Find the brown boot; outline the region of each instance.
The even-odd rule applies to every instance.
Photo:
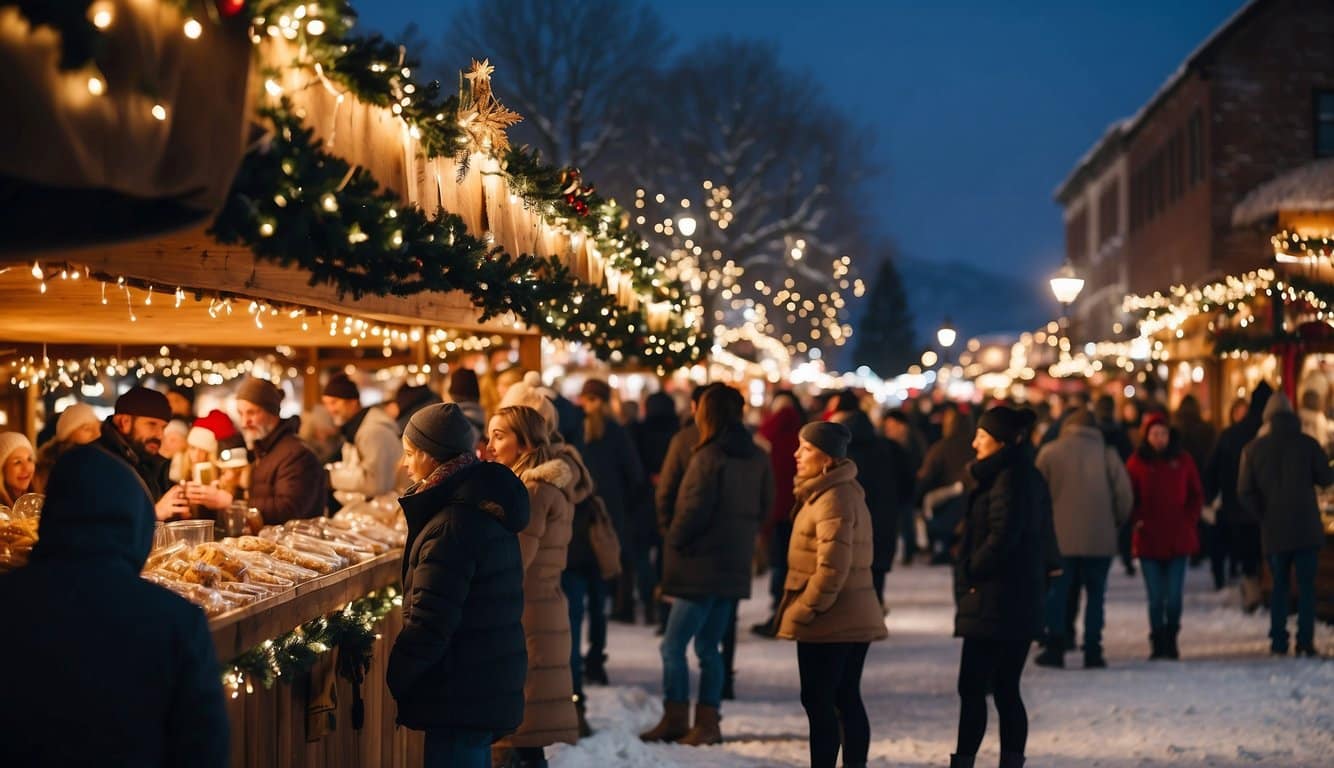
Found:
[[[689,716],[689,702],[680,702],[664,701],[662,718],[658,724],[648,731],[640,735],[641,740],[647,742],[677,742],[690,731]]]
[[[720,730],[720,712],[718,707],[696,704],[694,725],[684,737],[680,739],[677,743],[690,746],[713,745],[722,743],[722,736]]]

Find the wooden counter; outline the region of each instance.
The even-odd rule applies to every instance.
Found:
[[[252,694],[241,692],[226,702],[231,726],[231,765],[237,768],[336,768],[356,766],[419,766],[422,761],[422,734],[395,726],[396,707],[385,683],[389,651],[402,627],[401,608],[394,608],[376,627],[381,636],[373,648],[370,667],[361,688],[365,722],[360,730],[352,729],[352,683],[340,677],[336,678],[337,720],[335,729],[316,741],[307,741],[307,708],[312,674],[302,674],[292,679],[282,678],[268,691],[257,684]],[[281,595],[217,616],[210,623],[221,666],[266,640],[285,634],[304,622],[329,613],[377,589],[397,583],[400,577],[401,552],[393,552],[301,585]],[[335,651],[322,655],[315,674],[337,656]]]

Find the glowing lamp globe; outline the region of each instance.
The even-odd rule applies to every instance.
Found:
[[[1063,305],[1069,305],[1075,301],[1083,288],[1085,281],[1079,277],[1070,263],[1066,262],[1061,268],[1050,280],[1051,289],[1057,301]]]

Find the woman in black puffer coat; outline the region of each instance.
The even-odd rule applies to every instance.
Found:
[[[1020,679],[1031,643],[1041,631],[1047,578],[1061,568],[1053,527],[1050,496],[1044,480],[1037,470],[1029,437],[1034,421],[1032,412],[997,406],[981,418],[973,444],[979,459],[970,467],[971,489],[954,575],[956,602],[955,636],[964,638],[957,689],[961,699],[957,753],[951,757],[951,768],[971,768],[986,730],[987,694],[993,695],[1000,719],[1001,768],[1022,767],[1027,736],[1027,715],[1020,693]]]
[[[390,654],[387,684],[398,705],[398,724],[426,732],[424,765],[428,767],[490,768],[492,741],[517,729],[523,718],[527,654],[522,620],[524,571],[517,534],[526,528],[530,516],[529,497],[524,484],[504,465],[478,460],[473,452],[476,441],[473,430],[456,404],[430,405],[413,415],[404,434],[404,465],[414,483],[400,500],[409,527],[403,563],[403,628]]]

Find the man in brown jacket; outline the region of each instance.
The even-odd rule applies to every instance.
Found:
[[[255,455],[249,493],[249,505],[259,509],[266,524],[277,524],[292,519],[317,517],[324,514],[327,494],[326,474],[317,457],[299,439],[299,418],[282,419],[279,414],[283,393],[269,381],[248,377],[237,390],[237,413],[247,445]]]

